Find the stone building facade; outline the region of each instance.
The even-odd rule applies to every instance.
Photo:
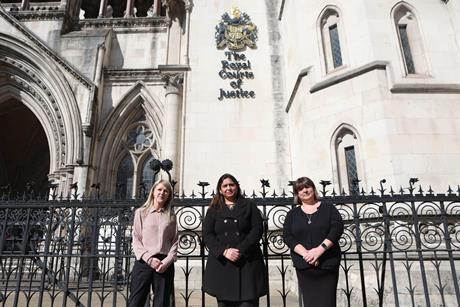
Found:
[[[392,185],[406,186],[409,177],[418,177],[423,184],[439,187],[457,183],[460,173],[460,7],[458,1],[424,0],[401,1],[287,0],[244,1],[198,0],[122,0],[63,0],[54,2],[5,0],[0,9],[0,186],[18,192],[34,180],[34,190],[45,192],[50,181],[60,193],[68,193],[73,184],[82,193],[98,186],[105,195],[140,196],[152,183],[153,171],[148,167],[152,160],[170,159],[174,165],[171,174],[180,190],[191,191],[201,179],[214,185],[221,173],[233,172],[247,191],[257,190],[261,178],[270,179],[271,187],[278,191],[287,186],[287,182],[301,175],[330,180],[336,188],[351,191],[376,185],[383,177]],[[242,40],[243,46],[234,45],[233,39]]]

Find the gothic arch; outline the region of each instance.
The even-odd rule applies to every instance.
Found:
[[[137,82],[120,100],[114,110],[110,113],[102,127],[101,131],[98,138],[102,141],[98,164],[100,167],[97,176],[99,182],[101,182],[105,193],[112,195],[114,192],[116,177],[116,168],[125,155],[126,145],[124,144],[126,136],[135,123],[145,116],[142,121],[147,123],[153,135],[153,143],[151,150],[153,156],[160,156],[161,136],[162,136],[164,112],[162,106],[157,99],[153,97],[142,82]],[[142,163],[145,159],[145,154],[140,154],[138,163]]]
[[[334,71],[346,65],[347,47],[345,36],[345,30],[343,24],[343,16],[341,10],[336,5],[328,5],[323,8],[318,16],[316,23],[316,26],[318,34],[318,43],[320,55],[320,59],[322,68],[326,74]],[[341,61],[335,62],[338,60],[334,57],[335,53],[331,46],[332,41],[337,43],[332,45],[338,45],[338,53]],[[334,28],[336,35],[334,41],[331,35],[331,26],[335,26]]]
[[[49,178],[60,181],[65,177],[72,177],[73,166],[81,162],[83,155],[82,129],[80,112],[71,87],[53,60],[21,40],[0,32],[0,104],[7,97],[13,97],[27,106],[39,120],[44,129],[50,148],[50,165]]]
[[[394,5],[391,11],[391,19],[394,26],[394,32],[397,39],[397,44],[399,48],[400,59],[406,76],[415,74],[420,75],[429,75],[428,63],[425,51],[418,13],[414,7],[405,1],[401,1]]]
[[[345,191],[346,193],[351,192],[354,184],[350,182],[350,176],[345,155],[344,149],[349,148],[353,148],[353,155],[355,159],[355,170],[357,173],[357,178],[359,181],[356,185],[357,189],[359,187],[365,186],[365,176],[363,162],[363,155],[361,147],[361,138],[356,128],[350,124],[342,123],[336,128],[332,134],[330,142],[330,150],[331,150],[333,177],[335,186],[340,192]]]

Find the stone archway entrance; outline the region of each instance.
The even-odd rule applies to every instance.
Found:
[[[50,167],[50,155],[48,142],[44,129],[35,115],[24,104],[13,98],[0,102],[0,186],[5,190],[0,192],[13,192],[13,195],[21,194],[28,189],[33,189],[34,193],[46,194],[48,189],[48,175]]]

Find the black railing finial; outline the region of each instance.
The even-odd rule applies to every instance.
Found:
[[[379,191],[381,194],[381,196],[383,196],[386,189],[385,189],[383,185],[386,183],[386,179],[381,179],[379,183],[380,184],[380,188]]]
[[[71,197],[74,199],[72,200],[77,200],[79,195],[78,190],[78,182],[75,182],[70,185],[71,191]],[[73,199],[68,199],[71,200]]]
[[[91,184],[90,188],[95,189],[96,191],[96,199],[100,199],[100,187],[101,187],[100,183],[95,183],[97,184]]]
[[[293,196],[294,194],[294,185],[296,181],[288,181],[288,186],[292,186],[292,191],[291,192]]]
[[[263,179],[260,180],[261,183],[262,191],[261,193],[263,198],[265,198],[267,194],[266,189],[266,188],[271,186],[270,185],[268,178],[267,180]]]
[[[168,176],[168,181],[172,184],[171,176],[170,172],[173,168],[173,162],[169,159],[165,159],[162,161],[161,161],[157,159],[153,159],[150,163],[149,166],[154,172],[154,180],[162,168],[167,174]]]
[[[327,180],[322,180],[319,182],[322,186],[322,190],[321,193],[323,197],[325,197],[328,191],[326,189],[327,186],[331,184],[331,181]]]
[[[413,177],[409,179],[409,191],[411,195],[413,195],[413,191],[416,189],[413,186],[415,183],[419,181],[419,179],[415,177]]]
[[[205,193],[205,187],[210,185],[208,184],[210,183],[206,182],[199,181],[197,185],[201,187],[201,192],[199,193],[203,199],[204,199],[207,193],[206,191]]]

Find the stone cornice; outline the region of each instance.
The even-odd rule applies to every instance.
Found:
[[[288,112],[292,104],[297,92],[299,86],[301,81],[304,77],[308,75],[309,71],[310,71],[312,66],[310,66],[306,68],[301,70],[297,78],[296,82],[292,91],[287,105],[285,111]]]
[[[384,61],[374,61],[362,66],[355,69],[350,70],[342,74],[331,77],[323,81],[317,83],[310,88],[310,93],[314,93],[321,90],[337,84],[374,70],[386,70],[388,62]]]
[[[69,63],[61,57],[53,50],[46,45],[41,39],[29,30],[24,26],[10,14],[0,5],[0,17],[4,18],[8,22],[25,36],[33,43],[45,54],[56,62],[60,66],[66,71],[70,74],[78,81],[88,89],[94,89],[95,84],[82,74],[74,67]]]
[[[118,82],[129,81],[153,81],[162,82],[162,77],[161,72],[157,69],[106,69],[104,72],[104,77],[106,81]]]
[[[168,64],[170,65],[158,65],[158,69],[162,72],[175,72],[190,71],[190,66],[188,65],[183,65],[177,64],[179,65],[174,65]]]
[[[406,83],[398,83],[393,85],[390,89],[391,93],[411,93],[436,94],[440,93],[445,94],[460,94],[460,84],[445,84],[423,83],[410,84]]]
[[[42,8],[38,7],[35,11],[32,7],[30,10],[21,11],[16,7],[12,7],[9,9],[9,13],[17,19],[22,21],[37,20],[63,20],[65,15],[65,11],[59,9],[59,7],[44,7]]]
[[[145,28],[151,28],[156,29],[160,31],[167,28],[170,24],[170,20],[166,17],[138,17],[136,18],[108,18],[86,19],[77,21],[77,25],[79,29],[98,28],[116,28],[125,29],[130,32],[145,31]]]

